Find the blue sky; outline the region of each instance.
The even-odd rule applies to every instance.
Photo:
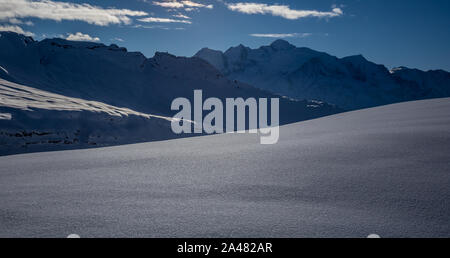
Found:
[[[404,65],[412,68],[429,69],[444,69],[450,72],[450,1],[446,0],[303,0],[194,0],[190,1],[178,0],[74,0],[70,1],[54,0],[39,1],[33,0],[0,0],[0,30],[11,30],[26,33],[39,40],[45,37],[61,37],[77,40],[92,40],[109,44],[114,43],[134,51],[140,51],[150,58],[157,51],[167,51],[177,55],[190,56],[203,47],[222,50],[241,44],[254,48],[269,44],[277,38],[283,38],[295,45],[307,47],[341,57],[357,54],[362,54],[368,59],[377,63],[384,64],[389,68]]]

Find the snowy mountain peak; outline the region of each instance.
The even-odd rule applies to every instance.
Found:
[[[116,44],[112,44],[108,46],[102,43],[89,42],[85,41],[71,41],[64,39],[58,38],[54,38],[52,39],[45,39],[39,42],[40,45],[44,47],[54,47],[66,49],[79,49],[102,50],[107,50],[123,52],[127,52],[127,48],[117,46]]]
[[[79,49],[102,50],[107,50],[121,52],[129,52],[125,47],[121,47],[115,44],[107,45],[100,43],[85,41],[73,41],[61,38],[52,38],[44,39],[41,41],[36,41],[31,37],[25,36],[21,34],[16,33],[7,31],[8,32],[0,32],[0,42],[2,49],[5,49],[5,46],[9,46],[11,48],[25,47],[34,44],[38,44],[41,48],[48,49],[56,48],[67,49]]]
[[[157,52],[159,51],[155,52],[154,56],[152,57],[155,59],[166,59],[166,58],[170,59],[174,59],[178,58],[176,56],[171,54],[167,52]]]
[[[239,45],[235,47],[230,47],[227,51],[226,50],[224,54],[233,54],[246,52],[246,51],[251,49],[241,44],[239,44]]]
[[[14,32],[6,31],[0,31],[0,40],[6,41],[5,40],[12,42],[20,42],[26,45],[32,43],[36,41],[31,37],[20,34]]]
[[[348,56],[341,59],[345,61],[350,61],[354,63],[364,63],[369,61],[361,54],[359,54],[357,55]]]
[[[204,48],[203,48],[199,51],[198,51],[196,55],[203,55],[207,56],[212,55],[222,55],[223,53],[223,52],[219,50],[214,50],[206,47]]]
[[[390,70],[391,73],[400,72],[398,71],[406,70],[410,69],[404,66],[399,66],[401,67],[395,67]]]
[[[287,50],[296,48],[295,46],[291,44],[287,41],[285,40],[279,39],[275,41],[270,45],[273,49],[278,50]]]
[[[215,67],[220,71],[224,71],[225,67],[224,55],[222,51],[214,50],[207,48],[203,48],[194,56],[206,61]]]
[[[240,81],[277,94],[299,99],[319,99],[349,110],[375,106],[403,101],[450,96],[450,74],[444,71],[423,71],[403,67],[395,68],[390,71],[383,65],[378,64],[368,61],[363,55],[357,55],[340,58],[304,47],[299,48],[282,39],[274,41],[270,46],[263,46],[257,49],[251,49],[241,45],[231,48],[224,53],[210,51],[200,51],[196,56],[205,60],[217,68],[229,79]]]

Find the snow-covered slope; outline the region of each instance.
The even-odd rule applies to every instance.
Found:
[[[92,146],[102,146],[173,138],[178,137],[171,133],[170,124],[172,118],[142,113],[126,108],[117,107],[96,101],[89,101],[60,95],[10,82],[0,79],[0,155],[28,152],[80,148]]]
[[[347,57],[340,59],[325,53],[315,51],[308,48],[298,48],[283,40],[277,40],[269,46],[263,46],[257,49],[251,49],[242,45],[228,49],[225,53],[204,48],[194,55],[209,62],[222,72],[228,78],[244,82],[259,88],[294,98],[307,99],[318,99],[348,109],[355,109],[411,100],[450,96],[450,73],[443,71],[434,71],[426,72],[408,69],[396,69],[389,71],[386,67],[372,63],[360,55]]]
[[[84,237],[363,237],[376,233],[382,237],[450,237],[450,115],[450,98],[403,103],[340,114],[280,127],[280,141],[274,145],[260,145],[258,135],[227,134],[94,149],[15,155],[0,158],[0,237],[64,237],[74,233]]]

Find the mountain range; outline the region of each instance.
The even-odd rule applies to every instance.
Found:
[[[400,67],[389,70],[384,66],[369,61],[361,55],[340,58],[304,47],[297,47],[284,40],[276,40],[271,45],[253,49],[241,45],[230,48],[224,52],[205,48],[199,51],[195,56],[206,60],[216,68],[229,79],[243,82],[274,93],[298,99],[315,99],[336,105],[347,110],[352,110],[406,101],[450,96],[450,73],[442,70],[423,71],[404,67]]]
[[[0,32],[0,127],[0,154],[94,146],[100,146],[168,139],[181,136],[172,134],[170,127],[171,118],[177,111],[170,110],[171,103],[175,98],[184,97],[192,100],[194,89],[202,89],[204,98],[215,97],[222,99],[241,97],[270,98],[279,96],[244,83],[226,78],[213,66],[202,59],[195,57],[179,57],[166,53],[157,52],[151,59],[138,52],[130,52],[126,49],[113,44],[108,46],[100,43],[67,41],[63,39],[45,39],[37,42],[33,38],[11,32]],[[324,116],[341,112],[340,108],[318,101],[280,98],[280,123],[285,124]]]
[[[204,98],[215,97],[221,99],[242,97],[269,98],[280,97],[280,124],[286,124],[326,116],[348,110],[352,110],[405,101],[450,96],[450,74],[444,70],[424,71],[402,67],[389,70],[384,66],[370,62],[361,55],[339,58],[307,48],[299,48],[283,40],[277,40],[270,45],[254,49],[240,45],[223,52],[204,48],[192,57],[180,57],[158,51],[149,59],[139,52],[131,52],[114,44],[108,46],[100,43],[71,41],[56,38],[37,41],[30,37],[11,32],[0,32],[0,155],[26,152],[103,146],[177,138],[193,135],[174,135],[170,129],[171,118],[177,111],[170,110],[171,103],[175,98],[184,97],[193,101],[193,90],[202,89]]]

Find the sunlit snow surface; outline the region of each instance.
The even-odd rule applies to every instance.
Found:
[[[115,145],[173,138],[179,137],[170,131],[170,125],[172,118],[144,113],[125,108],[110,105],[96,101],[92,101],[60,95],[0,79],[0,155],[41,151],[58,150]]]
[[[0,120],[11,120],[12,117],[11,114],[7,113],[0,113]]]
[[[73,98],[25,86],[13,83],[0,79],[0,107],[5,107],[31,111],[34,109],[40,109],[60,111],[79,111],[102,112],[112,116],[123,116],[134,115],[149,118],[154,117],[164,119],[171,121],[171,118],[152,115],[134,111],[130,109],[112,106],[101,102],[93,101],[89,101],[77,98]]]
[[[450,99],[437,99],[398,104],[340,114],[281,127],[279,144],[273,145],[260,145],[258,135],[227,134],[103,148],[28,154],[0,157],[0,237],[65,237],[71,233],[84,237],[367,237],[370,233],[383,237],[450,237],[450,115]]]

